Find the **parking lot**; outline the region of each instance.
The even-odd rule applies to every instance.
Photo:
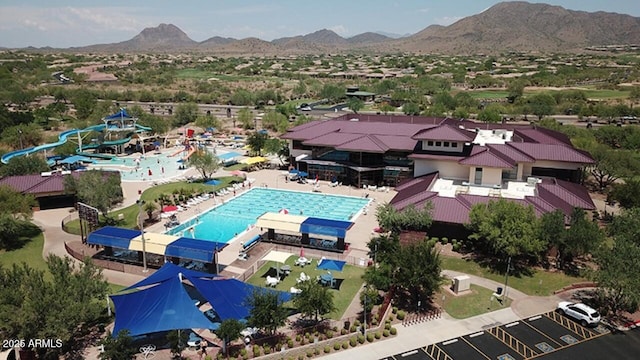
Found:
[[[481,331],[391,356],[383,359],[406,360],[443,360],[476,359],[518,360],[529,359],[553,359],[566,358],[564,351],[576,352],[576,356],[582,359],[590,358],[587,350],[587,354],[581,354],[580,350],[583,344],[597,341],[611,333],[602,325],[595,327],[584,327],[572,320],[555,312],[549,312],[522,320],[486,329]],[[640,337],[637,338],[637,347],[634,351],[640,351]]]

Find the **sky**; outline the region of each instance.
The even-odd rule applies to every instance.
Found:
[[[321,29],[329,29],[344,37],[350,37],[367,31],[403,35],[416,33],[432,24],[449,25],[462,18],[482,12],[500,1],[487,0],[248,0],[21,0],[0,0],[0,47],[18,48],[30,46],[39,47],[49,46],[59,48],[121,42],[130,39],[147,27],[155,27],[162,23],[173,24],[180,28],[194,41],[203,41],[214,36],[240,38],[255,37],[269,41],[277,38],[308,34]],[[640,17],[640,0],[547,0],[549,4],[562,6],[571,10],[616,12]]]

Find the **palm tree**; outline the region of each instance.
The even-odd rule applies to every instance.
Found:
[[[143,209],[146,213],[148,217],[149,220],[151,220],[153,215],[153,213],[157,208],[156,203],[154,202],[148,201],[150,202],[145,202]]]

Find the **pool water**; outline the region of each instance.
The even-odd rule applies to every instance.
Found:
[[[291,215],[301,215],[335,220],[350,221],[371,200],[363,198],[316,193],[260,188],[254,188],[220,205],[215,207],[202,214],[183,223],[167,232],[169,234],[226,243],[256,223],[258,217],[267,212],[278,212],[285,208]]]
[[[182,158],[187,154],[184,152],[176,153],[180,148],[174,148],[162,153],[148,153],[143,156],[139,155],[136,157],[115,157],[110,160],[99,160],[89,166],[90,169],[114,170],[120,172],[122,181],[156,181],[181,175],[186,171],[179,169],[182,164]],[[223,155],[226,152],[218,152]],[[174,156],[170,155],[177,154]]]

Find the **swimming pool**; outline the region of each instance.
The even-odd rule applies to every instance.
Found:
[[[129,157],[115,157],[110,160],[99,160],[89,166],[90,169],[114,170],[120,172],[122,181],[152,181],[176,177],[183,174],[185,170],[180,168],[182,164],[182,158],[187,153],[176,153],[180,148],[175,148],[159,153],[148,153],[143,156],[141,155]],[[217,152],[222,156],[227,152]]]
[[[371,200],[363,198],[334,195],[322,193],[303,192],[262,188],[254,188],[220,205],[215,207],[202,214],[183,223],[167,232],[171,235],[182,236],[226,243],[249,228],[264,212],[278,212],[284,208],[291,214],[323,218],[327,219],[349,221]]]

